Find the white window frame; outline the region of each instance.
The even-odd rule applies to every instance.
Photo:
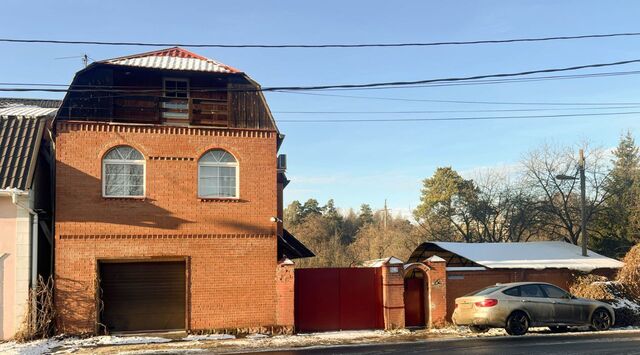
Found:
[[[189,104],[188,104],[190,96],[190,80],[187,78],[165,77],[163,80],[163,97],[167,98],[176,99],[182,99],[186,101],[186,106],[184,109],[189,110]],[[168,81],[181,82],[186,82],[186,98],[182,98],[172,97],[167,96],[167,88],[166,84]],[[190,118],[188,112],[185,117],[178,113],[162,112],[162,118],[179,119],[186,119]],[[166,102],[162,102],[162,108],[166,108],[165,106]]]
[[[146,198],[146,159],[144,159],[144,155],[137,149],[131,146],[125,145],[119,145],[111,148],[106,152],[102,159],[102,198],[126,198],[137,199]],[[106,195],[106,164],[123,164],[138,165],[142,165],[143,169],[143,188],[142,195]],[[112,159],[105,159],[106,155],[113,150],[120,147],[128,147],[135,150],[143,156],[143,160],[134,160]]]
[[[235,155],[225,149],[219,148],[213,148],[208,150],[203,154],[200,157],[197,162],[197,192],[198,198],[203,199],[228,199],[232,200],[239,199],[240,193],[240,166],[239,161]],[[200,176],[201,166],[226,167],[235,167],[235,196],[202,196],[200,193]],[[233,163],[211,162],[201,162],[200,160],[208,153],[214,150],[220,150],[224,151],[232,156],[236,161]]]

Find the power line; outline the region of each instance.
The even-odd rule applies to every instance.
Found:
[[[444,103],[467,104],[502,105],[530,105],[553,106],[590,106],[613,105],[640,105],[640,102],[626,102],[596,103],[574,102],[520,102],[498,101],[479,101],[457,100],[427,99],[398,98],[394,97],[366,96],[317,93],[299,92],[293,91],[276,91],[276,93],[282,93],[303,95],[333,97],[354,99],[375,100],[391,101],[412,102],[423,102]]]
[[[306,91],[353,88],[368,88],[385,87],[390,88],[400,86],[450,82],[460,82],[491,78],[503,78],[525,76],[534,74],[573,71],[590,68],[597,68],[624,65],[635,63],[640,63],[640,59],[633,59],[622,61],[590,64],[559,68],[549,68],[516,72],[487,74],[471,76],[430,79],[407,81],[379,82],[370,83],[354,84],[310,85],[312,86],[281,86],[231,89],[227,88],[212,89],[190,90],[201,92],[226,91],[241,91],[245,92],[256,91],[268,92],[273,91]],[[111,91],[116,92],[124,92],[123,90],[103,89],[98,90],[94,89],[56,89],[34,88],[0,88],[0,91],[8,91],[27,92],[31,91],[54,92],[89,92],[94,91],[107,92]],[[137,90],[129,89],[125,92],[152,92],[158,90]]]
[[[276,121],[278,122],[303,123],[347,123],[370,122],[411,122],[434,121],[474,121],[497,120],[528,119],[553,118],[559,119],[563,118],[601,116],[619,116],[640,114],[640,111],[632,111],[630,112],[596,113],[572,114],[544,115],[530,115],[508,116],[495,116],[473,117],[454,117],[432,118],[418,118],[374,119],[326,119],[322,120],[318,119],[314,120],[292,119],[282,119]]]
[[[561,108],[539,108],[517,109],[491,109],[469,110],[419,110],[397,111],[272,111],[272,113],[283,114],[324,115],[350,115],[354,114],[358,115],[365,114],[418,114],[449,113],[479,113],[502,112],[524,112],[547,111],[567,111],[576,110],[580,111],[591,110],[608,110],[619,109],[640,108],[640,104],[633,106],[616,106],[594,107],[583,107]]]
[[[123,46],[171,47],[177,46],[181,47],[202,48],[268,48],[272,49],[283,48],[354,48],[397,47],[421,47],[442,46],[465,45],[497,44],[527,42],[561,41],[568,40],[609,38],[618,37],[631,37],[640,36],[640,32],[624,32],[620,33],[594,34],[567,36],[534,37],[524,38],[500,39],[461,41],[419,42],[391,43],[362,43],[340,44],[341,43],[327,44],[234,44],[212,43],[178,43],[144,42],[106,41],[71,40],[31,39],[0,38],[0,42],[11,43],[22,43],[84,45]]]
[[[487,80],[472,80],[461,82],[420,85],[397,86],[394,88],[410,88],[433,87],[447,86],[468,85],[495,84],[504,83],[542,81],[545,80],[554,80],[577,79],[599,77],[621,76],[632,75],[639,75],[640,71],[636,70],[634,71],[623,71],[598,73],[578,74],[560,75],[542,76],[519,78],[506,78]],[[85,88],[113,89],[117,88],[124,89],[141,89],[158,90],[159,86],[136,86],[114,85],[101,85],[75,84],[74,88]],[[54,87],[69,87],[69,84],[39,83],[0,82],[0,86],[31,86]],[[207,90],[207,87],[193,87],[192,85],[191,89],[196,90]],[[354,89],[335,89],[326,91],[350,90]],[[82,58],[85,56],[76,56],[71,58]],[[369,88],[359,88],[355,90],[363,90]],[[370,88],[373,89],[387,89],[385,88]]]

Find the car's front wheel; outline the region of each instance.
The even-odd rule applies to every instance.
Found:
[[[602,308],[600,308],[593,312],[591,323],[591,326],[594,330],[599,331],[603,331],[607,330],[611,327],[612,323],[612,318],[609,312]]]
[[[529,326],[529,320],[527,315],[524,312],[518,311],[511,314],[507,319],[505,328],[506,332],[510,335],[515,335],[517,336],[526,334],[528,330]]]

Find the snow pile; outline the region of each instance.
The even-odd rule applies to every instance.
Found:
[[[0,345],[0,354],[40,355],[46,353],[58,353],[58,354],[74,352],[81,348],[90,348],[100,346],[141,344],[164,343],[172,341],[166,338],[133,336],[129,337],[105,336],[99,336],[87,338],[78,338],[74,337],[66,338],[62,336],[57,336],[52,338],[21,343],[13,341],[2,343]]]
[[[190,341],[197,341],[218,340],[222,340],[235,339],[235,336],[228,334],[205,334],[197,335],[191,334],[181,340]]]
[[[0,354],[15,355],[19,354],[24,355],[38,355],[51,352],[55,348],[59,347],[64,343],[56,338],[52,338],[50,339],[45,339],[33,341],[22,343],[18,343],[14,341],[5,342],[0,344]]]

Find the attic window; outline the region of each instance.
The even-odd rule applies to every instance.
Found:
[[[189,91],[189,83],[188,79],[166,78],[164,80],[164,95],[165,99],[162,104],[163,111],[162,114],[163,118],[176,119],[189,119],[189,107],[188,103]]]

